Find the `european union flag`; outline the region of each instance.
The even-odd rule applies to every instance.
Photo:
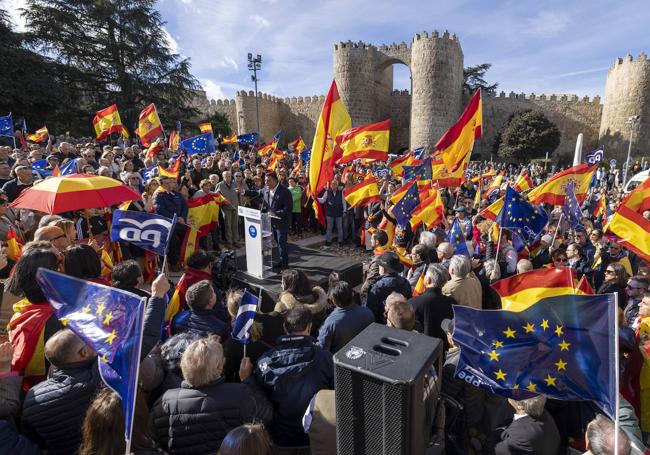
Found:
[[[411,186],[397,203],[392,207],[392,215],[396,218],[398,226],[406,226],[411,218],[414,210],[420,203],[418,187],[416,184],[412,184]]]
[[[78,173],[78,159],[72,159],[64,165],[60,167],[59,166],[60,175],[68,175]]]
[[[251,145],[255,145],[257,142],[259,137],[259,133],[248,133],[250,134],[238,135],[236,140],[240,143]]]
[[[456,371],[456,377],[495,393],[519,400],[529,398],[535,393],[562,400],[593,400],[613,419],[615,408],[617,366],[615,360],[615,338],[617,318],[617,307],[614,294],[598,295],[565,295],[543,299],[521,312],[501,310],[481,310],[458,306],[454,306],[455,322],[454,340],[461,348],[460,359]]]
[[[306,163],[308,163],[310,160],[312,148],[307,148],[300,153],[300,158]]]
[[[31,163],[31,169],[37,172],[41,177],[42,178],[52,175],[52,169],[46,169],[49,165],[49,164],[46,159],[42,159],[40,160],[36,160]]]
[[[6,116],[0,116],[0,136],[14,137],[14,130],[11,113]]]
[[[144,179],[144,183],[154,178],[158,175],[158,164],[156,164],[142,171]]]
[[[214,153],[215,149],[214,136],[212,132],[198,135],[185,140],[181,142],[182,148],[187,151],[190,155],[199,154],[207,154]]]
[[[277,132],[276,132],[273,138],[272,142],[278,142],[282,132],[282,130],[281,130]]]
[[[496,221],[500,228],[513,230],[528,245],[532,244],[541,234],[546,226],[548,219],[546,212],[541,208],[534,206],[513,189],[509,185],[506,189],[503,206],[498,216]]]
[[[113,215],[113,219],[111,227],[110,236],[112,241],[122,241],[131,243],[139,247],[152,252],[158,255],[163,256],[167,254],[170,239],[176,222],[176,218],[171,219],[155,214],[136,211],[120,210],[116,210]]]
[[[243,344],[248,344],[250,337],[250,331],[252,326],[253,326],[258,304],[258,298],[247,291],[246,290],[242,298],[238,312],[233,325],[232,336],[233,338]]]
[[[562,210],[564,216],[567,220],[570,227],[574,229],[582,228],[581,222],[582,218],[582,214],[579,203],[576,197],[574,187],[575,185],[573,181],[570,181],[566,188],[566,196]]]
[[[404,173],[403,177],[405,181],[408,181],[419,177],[421,181],[428,181],[432,179],[432,162],[430,157],[426,159],[420,164],[413,166],[403,166]]]
[[[460,221],[456,218],[452,224],[451,228],[449,232],[446,237],[448,242],[452,244],[454,248],[454,254],[464,255],[469,257],[470,255]]]
[[[414,158],[418,160],[420,160],[423,158],[425,150],[425,147],[421,147],[414,149],[413,154],[414,152]]]

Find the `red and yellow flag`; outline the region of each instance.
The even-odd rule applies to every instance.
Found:
[[[441,188],[452,188],[461,186],[463,179],[466,166],[470,156],[468,154],[466,161],[453,172],[449,172],[442,160],[432,160],[432,181],[436,183]]]
[[[397,179],[403,175],[404,171],[404,166],[411,166],[415,164],[420,161],[415,159],[413,151],[409,151],[409,152],[402,156],[393,160],[389,165],[391,169],[392,175],[394,179]]]
[[[180,141],[180,136],[178,131],[174,130],[170,133],[169,138],[169,149],[174,152],[178,150]]]
[[[258,149],[258,154],[259,156],[263,156],[270,152],[272,152],[276,151],[277,147],[277,142],[276,140],[272,140],[272,141],[268,143],[263,145],[262,147]]]
[[[160,177],[164,177],[177,179],[180,171],[181,159],[179,158],[169,167],[165,168],[158,164],[158,174]]]
[[[188,218],[192,224],[198,231],[197,237],[201,238],[209,234],[211,230],[217,226],[219,218],[220,205],[225,204],[225,199],[219,194],[207,194],[198,198],[193,198],[188,201]]]
[[[522,171],[517,178],[515,182],[513,187],[516,191],[521,193],[529,190],[533,187],[533,183],[531,177],[524,171]]]
[[[210,122],[206,122],[208,123],[204,123],[198,124],[198,128],[199,127],[201,133],[206,133],[213,132],[212,126]]]
[[[582,293],[576,286],[578,282],[576,271],[569,267],[554,267],[534,270],[513,276],[496,282],[492,286],[501,298],[503,309],[521,312],[543,298],[562,295]]]
[[[146,147],[150,145],[152,140],[163,133],[163,129],[155,105],[152,103],[143,110],[139,115],[138,130],[141,142]]]
[[[418,184],[416,180],[411,180],[406,183],[400,187],[396,189],[390,197],[389,200],[392,204],[396,204],[409,190],[414,184]]]
[[[295,153],[299,154],[301,152],[305,149],[306,145],[303,140],[301,136],[299,136],[296,140],[290,143],[289,145],[294,149]]]
[[[48,128],[45,126],[41,128],[37,130],[36,130],[34,134],[27,135],[26,139],[29,141],[39,143],[46,139],[49,135]]]
[[[440,151],[442,160],[446,168],[451,172],[455,171],[472,151],[475,139],[481,138],[482,132],[482,106],[481,93],[480,89],[475,92],[466,108],[458,120],[442,137],[435,146],[436,150]]]
[[[154,142],[150,144],[146,154],[146,159],[153,159],[163,148],[163,141],[161,137],[158,137]]]
[[[618,237],[618,243],[633,251],[646,261],[650,261],[650,221],[643,217],[643,212],[650,209],[650,178],[636,188],[624,198],[616,212],[612,215],[604,231],[613,234]]]
[[[343,191],[343,196],[350,207],[363,206],[381,200],[377,181],[373,174],[371,174],[359,183],[346,188]]]
[[[60,169],[59,168],[57,164],[52,171],[52,176],[55,177],[57,177],[61,175]]]
[[[582,163],[559,173],[535,188],[528,193],[528,197],[531,203],[536,204],[547,203],[555,205],[563,205],[566,197],[566,189],[570,181],[574,181],[574,192],[579,203],[582,204],[588,193],[592,178],[597,166],[590,166],[586,163]]]
[[[337,161],[337,164],[343,164],[351,162],[357,159],[370,159],[374,160],[387,161],[388,157],[390,125],[390,119],[385,121],[348,129],[335,137],[336,144],[342,155]]]
[[[490,220],[495,221],[504,204],[504,199],[505,198],[501,197],[494,202],[483,210],[479,212],[479,215],[485,218]]]
[[[122,136],[126,139],[128,139],[130,136],[128,130],[123,126],[122,125],[121,132]]]
[[[502,172],[504,171],[500,172],[485,189],[483,193],[483,198],[487,198],[489,194],[496,190],[499,190],[502,184],[504,177],[504,173]]]
[[[280,161],[284,158],[284,154],[281,152],[274,149],[271,155],[270,156],[267,166],[267,171],[271,172],[275,172],[276,168]]]
[[[116,133],[121,134],[122,130],[122,123],[116,103],[110,106],[97,112],[92,122],[96,133],[96,138],[100,141],[104,140],[112,133]]]
[[[22,253],[23,244],[11,225],[9,227],[6,239],[7,245],[7,258],[15,262],[19,259]]]
[[[607,224],[606,217],[606,206],[607,206],[605,193],[603,193],[600,198],[597,202],[592,214],[595,219],[602,215],[602,224],[605,225]]]
[[[237,136],[237,134],[238,133],[234,132],[229,136],[223,137],[222,140],[222,144],[231,144],[238,143]]]
[[[422,223],[427,229],[431,229],[442,222],[444,215],[444,206],[441,197],[440,192],[436,187],[431,190],[434,194],[423,200],[420,203],[414,210],[411,218],[409,222],[411,225],[413,232]]]
[[[333,81],[323,105],[316,129],[311,154],[309,170],[309,183],[312,195],[316,197],[333,177],[334,173],[334,162],[333,158],[334,146],[334,140],[337,135],[351,127],[351,118],[339,95],[336,83],[336,81]]]
[[[414,287],[412,295],[414,297],[422,294],[426,289],[424,282],[424,279],[426,270],[427,269],[423,270],[419,277],[415,287]]]

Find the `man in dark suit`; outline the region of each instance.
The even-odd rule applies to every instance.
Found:
[[[263,210],[268,210],[269,217],[271,218],[273,234],[278,246],[280,257],[280,262],[274,263],[274,267],[280,267],[284,268],[288,267],[288,246],[287,242],[293,204],[293,199],[290,191],[284,186],[279,184],[277,175],[274,171],[266,174],[265,179],[266,186],[259,190],[240,190],[240,194],[254,198],[261,198]]]

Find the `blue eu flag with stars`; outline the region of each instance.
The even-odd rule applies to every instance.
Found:
[[[12,118],[11,114],[5,116],[0,116],[0,136],[14,137],[14,130]]]
[[[250,134],[238,135],[237,137],[237,141],[241,144],[255,145],[257,142],[259,137],[259,133],[248,133]]]
[[[187,151],[189,155],[200,154],[210,154],[215,152],[214,134],[211,132],[199,135],[198,135],[185,140],[181,142],[182,148]]]
[[[456,371],[456,377],[495,393],[518,400],[526,399],[538,393],[559,400],[592,400],[609,416],[614,417],[616,398],[616,379],[617,371],[615,345],[617,307],[614,294],[597,295],[566,295],[546,298],[519,312],[500,310],[480,310],[459,306],[454,307],[454,341],[462,348]]]
[[[450,230],[447,236],[447,240],[454,248],[454,254],[464,255],[469,257],[470,255],[469,250],[467,246],[466,240],[462,230],[462,227],[458,218],[455,218]]]
[[[419,177],[421,181],[428,181],[432,179],[432,162],[430,157],[426,159],[420,164],[412,166],[403,166],[404,173],[403,178],[406,181],[408,181]]]
[[[399,226],[406,226],[410,219],[415,208],[420,204],[418,187],[417,184],[412,184],[411,186],[398,202],[393,207],[391,211],[392,214],[395,218]]]
[[[542,208],[534,206],[513,189],[509,185],[506,189],[503,206],[498,216],[496,221],[499,227],[512,230],[528,245],[534,243],[542,233],[548,222],[548,217],[546,213]]]
[[[306,163],[310,161],[311,153],[312,148],[308,148],[300,152],[300,158]]]
[[[574,229],[582,228],[581,222],[582,218],[582,214],[579,203],[575,194],[574,185],[574,181],[570,181],[566,188],[566,196],[564,204],[562,207],[562,211],[570,227]]]

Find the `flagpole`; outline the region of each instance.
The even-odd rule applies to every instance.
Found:
[[[558,231],[560,228],[561,221],[563,216],[563,212],[562,211],[558,220],[552,241],[552,242],[549,249],[553,248],[557,235]]]
[[[616,393],[615,400],[615,422],[614,435],[614,454],[619,455],[619,438],[620,416],[619,407],[620,409],[619,376],[619,339],[618,314],[618,294],[613,292],[615,305],[614,306],[614,342],[615,354],[615,389]]]
[[[502,237],[502,233],[501,228],[497,223],[498,229],[498,235],[499,235],[498,239],[497,248],[495,256],[495,260],[497,267],[498,265],[498,258],[500,247]]]
[[[132,416],[132,420],[135,416],[135,412],[138,388],[138,382],[140,366],[140,359],[142,352],[143,335],[145,319],[144,314],[146,302],[146,298],[142,298],[139,311],[141,312],[140,316],[141,326],[139,327],[140,339],[137,350],[135,378],[135,385],[134,390],[132,407],[134,415]],[[133,427],[133,421],[129,429],[128,439],[125,439],[125,455],[131,455],[131,446]],[[126,416],[124,416],[125,420],[126,425]]]

